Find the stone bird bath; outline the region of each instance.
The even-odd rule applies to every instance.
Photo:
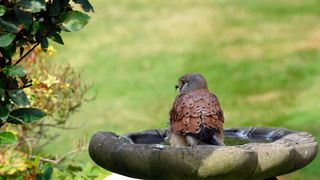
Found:
[[[225,140],[226,146],[201,145],[194,147],[180,148],[176,148],[165,145],[166,129],[156,129],[119,136],[111,132],[98,132],[92,137],[89,147],[89,153],[92,159],[100,166],[110,171],[130,177],[144,179],[266,179],[289,173],[299,169],[310,163],[315,157],[317,153],[317,143],[311,134],[304,132],[294,131],[283,128],[249,127],[244,127],[240,128],[225,129]]]

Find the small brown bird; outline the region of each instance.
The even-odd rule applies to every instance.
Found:
[[[209,92],[206,81],[202,75],[197,73],[188,73],[179,78],[178,83],[176,86],[180,94],[176,97],[170,112],[170,124],[168,136],[170,143],[173,147],[179,147],[194,146],[201,144],[224,145],[223,140],[223,130],[224,116],[217,97],[213,94]]]

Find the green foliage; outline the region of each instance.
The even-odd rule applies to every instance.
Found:
[[[57,167],[53,173],[53,178],[56,179],[62,179],[66,180],[81,179],[87,180],[96,179],[104,179],[102,178],[106,177],[107,173],[99,167],[98,166],[94,166],[90,163],[85,164],[83,163],[71,162],[65,167]]]
[[[89,2],[88,0],[73,0],[73,2],[77,3],[75,4],[80,4],[82,8],[83,9],[87,12],[91,11],[94,12],[94,10],[92,6]]]
[[[73,112],[79,107],[84,99],[84,95],[88,90],[92,86],[82,81],[80,74],[68,65],[59,65],[48,63],[46,57],[55,51],[50,47],[46,52],[42,52],[40,49],[36,49],[34,53],[34,60],[30,57],[28,62],[22,63],[26,69],[31,72],[29,76],[33,81],[33,86],[25,90],[25,91],[31,102],[31,106],[36,107],[43,110],[47,115],[46,119],[50,119],[50,121],[54,126],[63,127],[71,114]],[[38,125],[43,122],[37,122]]]
[[[23,61],[21,64],[27,72],[31,72],[27,76],[33,80],[33,85],[23,90],[19,89],[10,91],[11,100],[20,105],[12,110],[8,109],[2,111],[5,116],[10,116],[5,119],[8,124],[4,128],[13,132],[12,135],[16,134],[19,140],[14,147],[9,147],[4,151],[0,151],[0,164],[3,156],[3,166],[0,166],[0,175],[11,179],[19,177],[35,179],[50,179],[52,172],[58,171],[58,176],[79,177],[86,176],[81,172],[68,166],[68,162],[71,156],[60,158],[45,153],[39,152],[47,143],[51,143],[53,139],[58,136],[55,134],[49,134],[48,127],[65,128],[68,119],[70,114],[79,108],[89,87],[80,79],[80,74],[67,65],[56,65],[49,63],[46,58],[55,51],[50,45],[45,53],[40,48],[35,48],[27,58],[27,61]],[[40,163],[45,160],[32,157],[40,154],[53,162],[52,166]],[[77,149],[82,149],[87,145],[81,144]],[[8,138],[4,136],[5,143],[7,144]],[[22,126],[13,126],[18,123]],[[67,165],[61,165],[60,161],[64,161],[62,163]],[[18,94],[23,93],[23,95]],[[22,106],[27,105],[27,107]]]
[[[0,47],[5,47],[11,44],[15,37],[15,35],[10,33],[5,33],[1,35],[0,36]]]
[[[34,108],[19,108],[14,110],[10,113],[10,117],[7,120],[7,122],[14,124],[19,124],[30,123],[38,120],[45,116],[45,112],[44,114],[41,110]]]
[[[63,30],[72,32],[81,30],[88,22],[90,17],[82,12],[74,10],[69,0],[5,0],[0,2],[0,92],[0,127],[7,123],[19,124],[32,123],[44,117],[44,113],[39,109],[31,108],[18,108],[31,105],[24,89],[31,86],[31,81],[23,67],[18,65],[29,53],[33,51],[36,46],[40,44],[42,49],[47,50],[49,46],[48,38],[60,44],[64,44],[60,34]],[[80,5],[83,11],[88,12],[94,12],[91,4],[86,0],[74,0],[75,3]]]
[[[9,115],[10,111],[10,107],[8,102],[5,102],[0,100],[0,122],[1,122],[7,119]]]
[[[72,12],[67,12],[63,14],[61,18],[63,30],[71,32],[78,31],[82,29],[88,22],[90,18],[89,16],[78,11],[70,11]]]
[[[1,176],[5,179],[14,179],[39,180],[49,180],[52,178],[53,170],[53,166],[49,163],[43,163],[40,159],[39,157],[31,158],[27,159],[25,154],[16,151],[12,151],[14,153],[10,154],[7,154],[11,157],[9,158],[4,158],[4,162],[5,166],[0,166],[0,175],[6,174],[6,176]],[[8,164],[10,163],[16,163],[14,164]],[[12,156],[15,155],[15,157]]]
[[[48,89],[57,94],[72,95],[70,88],[75,88],[73,84],[79,85],[79,81],[78,76],[65,77],[65,79],[72,80],[77,83],[69,83],[70,86],[65,88],[68,93],[61,92],[59,88],[52,89],[53,87],[43,88],[46,83],[38,84],[39,80],[35,80],[32,74],[34,70],[38,72],[38,77],[47,77],[48,74],[41,74],[41,67],[25,69],[26,65],[20,62],[27,58],[31,59],[29,55],[37,50],[38,45],[41,45],[42,50],[50,52],[49,38],[50,39],[60,44],[64,44],[60,35],[62,31],[72,32],[81,30],[88,22],[90,17],[84,13],[78,10],[73,10],[74,6],[70,0],[1,0],[0,3],[0,128],[7,130],[5,131],[0,131],[0,145],[5,148],[0,148],[0,179],[35,179],[44,180],[51,179],[54,169],[52,165],[44,162],[49,160],[38,158],[34,158],[34,148],[38,141],[49,138],[49,143],[52,139],[46,133],[46,128],[43,127],[43,121],[39,121],[47,114],[49,108],[38,104],[35,106],[35,99],[41,95],[41,89]],[[74,3],[79,5],[84,12],[93,12],[93,8],[88,0],[73,0]],[[74,101],[78,104],[74,106],[63,106],[54,110],[70,113],[69,112],[79,107],[79,101]],[[67,119],[66,115],[60,115]],[[71,74],[63,74],[67,76]],[[53,103],[61,103],[57,101]]]
[[[0,177],[4,178],[5,179],[13,179],[17,178],[22,175],[22,174],[27,175],[26,171],[28,170],[28,162],[26,161],[27,155],[28,154],[18,151],[16,151],[15,148],[17,146],[17,142],[16,144],[10,146],[6,145],[5,148],[0,149]],[[31,164],[29,167],[32,168]],[[2,147],[4,146],[3,144]]]
[[[6,9],[4,5],[0,5],[0,17],[4,15],[6,11]]]
[[[0,140],[0,144],[8,144],[11,137],[10,144],[17,138],[12,134],[16,134],[18,141],[13,147],[7,146],[2,152],[0,149],[0,165],[2,162],[4,166],[0,166],[0,175],[10,179],[19,177],[35,179],[48,179],[54,169],[59,172],[59,176],[65,176],[80,177],[81,172],[72,172],[77,169],[69,169],[67,165],[61,167],[60,163],[63,159],[63,164],[68,164],[68,160],[71,156],[60,158],[40,152],[41,155],[54,162],[52,167],[42,165],[40,161],[47,161],[42,159],[33,158],[47,143],[51,143],[53,139],[58,136],[55,134],[49,134],[48,127],[64,128],[71,113],[78,109],[84,99],[84,95],[90,86],[81,81],[80,74],[67,65],[56,65],[48,63],[49,62],[45,59],[55,51],[50,45],[45,53],[40,48],[35,48],[27,58],[27,61],[23,61],[21,64],[27,72],[31,72],[27,76],[33,80],[33,85],[23,90],[20,89],[9,91],[11,99],[14,103],[20,105],[11,110],[9,106],[0,106],[1,117],[5,118],[7,123],[4,128],[13,132],[3,134],[3,141]],[[87,145],[81,144],[77,149],[82,149]],[[19,123],[22,126],[14,126]],[[59,166],[59,170],[56,170],[57,166]]]
[[[42,172],[38,174],[37,174],[35,179],[38,180],[50,180],[53,172],[53,166],[52,168],[51,164],[47,164],[49,163],[45,164],[42,168]]]
[[[30,102],[24,91],[20,89],[16,89],[18,90],[13,90],[9,92],[9,96],[10,96],[12,101],[19,106],[26,106],[30,105]]]
[[[19,77],[23,77],[27,74],[24,71],[23,67],[18,65],[8,65],[4,67],[3,70],[4,74],[8,76],[13,77],[13,78],[17,76]]]
[[[0,132],[0,145],[5,144],[12,144],[16,143],[16,139],[15,135],[11,132],[9,132],[3,131],[5,132]]]

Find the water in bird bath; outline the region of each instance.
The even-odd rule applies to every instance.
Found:
[[[266,139],[252,139],[245,137],[229,136],[225,136],[224,138],[224,142],[226,146],[242,145],[254,142],[255,143],[267,143],[272,142]]]
[[[225,136],[224,139],[224,144],[227,146],[244,145],[244,144],[253,143],[269,143],[273,141],[264,138],[250,139],[252,138],[237,136]],[[167,141],[165,140],[159,143],[159,144],[163,145],[167,145],[170,146],[170,143]]]
[[[255,131],[251,131],[239,129],[227,129],[229,130],[225,130],[224,137],[224,142],[226,146],[245,145],[243,144],[254,143],[269,143],[274,141],[278,139],[276,135],[276,133],[252,133]],[[167,137],[165,132],[163,132],[151,130],[152,131],[148,131],[136,133],[131,133],[127,135],[128,138],[134,142],[132,143],[139,144],[159,144],[163,145],[170,146],[170,144]]]

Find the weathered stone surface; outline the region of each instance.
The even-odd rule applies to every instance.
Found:
[[[257,158],[256,154],[252,151],[237,147],[220,147],[214,151],[209,155],[203,158],[200,166],[198,172],[198,178],[217,179],[248,179],[254,171],[257,163]]]
[[[166,136],[166,130],[151,130],[119,136],[110,132],[98,132],[91,139],[89,147],[89,153],[91,157],[99,166],[116,173],[131,177],[145,179],[263,179],[277,176],[294,171],[305,166],[313,160],[317,153],[317,144],[314,137],[309,133],[293,131],[287,129],[281,128],[248,127],[225,129],[225,136],[245,138],[252,142],[244,145],[224,146],[201,145],[193,148],[175,148],[161,144],[164,140]],[[260,141],[266,143],[256,143]]]
[[[264,179],[270,177],[274,177],[286,172],[291,169],[292,169],[292,160],[294,157],[294,149],[291,147],[286,147],[279,145],[271,143],[266,144],[262,144],[254,143],[256,144],[251,144],[248,146],[244,146],[254,151],[258,156],[258,161],[254,172],[252,175],[253,179]]]

